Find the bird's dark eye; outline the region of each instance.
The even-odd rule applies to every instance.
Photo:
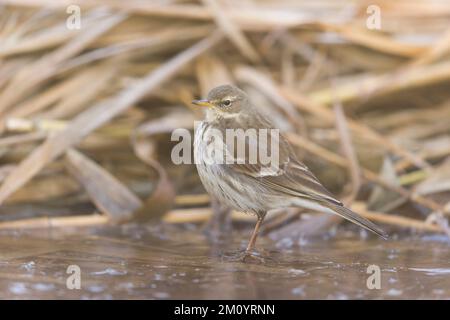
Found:
[[[223,104],[226,106],[230,106],[231,105],[231,101],[227,99],[228,100],[224,100]]]

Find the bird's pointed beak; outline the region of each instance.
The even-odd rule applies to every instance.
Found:
[[[212,108],[213,106],[209,100],[204,99],[202,100],[193,100],[192,103],[198,106]]]

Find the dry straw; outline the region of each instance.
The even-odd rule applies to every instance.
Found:
[[[202,117],[189,104],[190,100],[204,95],[214,86],[230,82],[241,86],[286,135],[303,159],[325,184],[362,215],[397,230],[406,229],[425,232],[450,232],[447,225],[450,189],[450,27],[450,8],[446,1],[377,1],[381,14],[381,30],[369,30],[366,25],[368,1],[217,1],[98,1],[2,0],[0,8],[0,229],[84,226],[139,220],[162,219],[169,223],[204,222],[210,218],[209,197],[204,193],[193,166],[175,167],[170,160],[170,132],[180,127],[192,130],[194,120]],[[314,235],[340,222],[337,218],[317,214],[311,219],[302,219],[303,211],[274,212],[265,230],[277,236],[293,228]],[[81,29],[69,30],[66,25],[68,4],[81,7]],[[234,211],[232,219],[248,221],[248,216]]]

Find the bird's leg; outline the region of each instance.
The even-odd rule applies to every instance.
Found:
[[[259,231],[260,228],[265,216],[265,214],[258,214],[258,219],[251,237],[245,252],[246,255],[249,255],[253,249],[255,245],[255,244]]]
[[[271,261],[273,260],[271,257],[265,256],[258,252],[253,251],[260,229],[266,214],[266,212],[262,213],[258,213],[257,222],[254,229],[251,237],[245,251],[240,250],[238,253],[234,253],[231,255],[224,255],[223,257],[228,261],[237,261],[246,263],[249,262],[255,262],[260,264],[264,264],[267,260]]]

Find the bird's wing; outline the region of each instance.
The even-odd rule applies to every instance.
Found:
[[[227,152],[229,152],[234,160],[226,165],[226,170],[231,170],[230,174],[241,174],[256,180],[255,183],[260,183],[266,187],[276,192],[287,195],[312,199],[317,200],[324,200],[338,205],[342,205],[318,180],[310,170],[302,163],[297,158],[289,143],[278,130],[271,127],[270,122],[261,117],[258,122],[263,129],[267,129],[267,143],[261,143],[260,135],[235,135],[234,143],[231,147],[227,142]],[[227,128],[235,129],[242,128],[244,124],[231,122],[226,124]],[[238,144],[245,145],[245,151],[244,155],[238,155],[236,149]],[[253,151],[258,153],[257,161],[251,161],[249,153]],[[264,163],[259,155],[269,155]],[[267,163],[267,159],[276,161]]]
[[[312,201],[326,208],[330,209],[336,214],[386,239],[387,235],[382,229],[367,219],[347,208],[326,189],[306,166],[297,160],[287,141],[280,135],[280,140],[279,165],[278,169],[271,167],[268,169],[263,165],[259,163],[253,164],[240,164],[236,163],[227,165],[226,170],[231,170],[230,174],[240,174],[253,179],[255,183],[259,183],[272,191],[283,195],[302,198],[306,200]],[[251,141],[248,143],[256,143]]]
[[[339,205],[343,204],[338,200],[324,187],[307,167],[303,164],[294,159],[287,159],[277,170],[259,165],[238,164],[234,164],[229,167],[232,171],[254,178],[258,182],[272,190],[285,195],[306,198],[323,201],[324,200]]]

